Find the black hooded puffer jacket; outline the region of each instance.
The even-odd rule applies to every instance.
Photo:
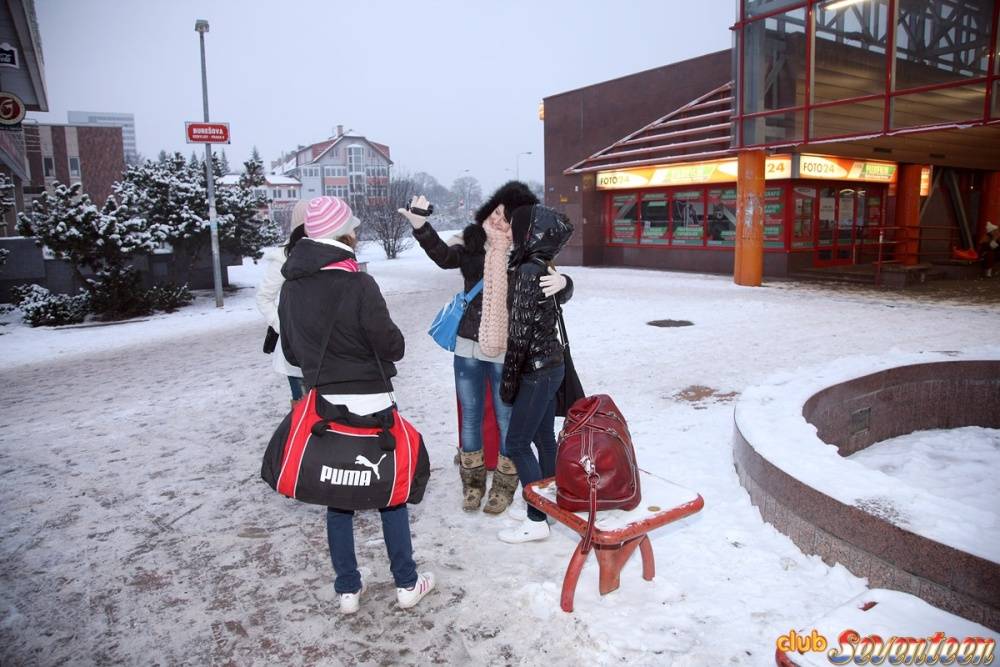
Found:
[[[573,227],[565,215],[547,207],[536,205],[522,207],[514,211],[512,217],[513,247],[510,268],[508,347],[503,370],[501,386],[501,397],[506,403],[513,404],[523,375],[563,364],[563,347],[557,336],[558,310],[553,297],[545,298],[538,279],[547,273],[548,262],[552,261],[572,235]],[[569,301],[573,293],[573,284],[567,275],[567,287],[555,295],[560,304]]]

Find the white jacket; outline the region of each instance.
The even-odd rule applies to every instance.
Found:
[[[271,247],[264,250],[263,258],[264,268],[264,273],[255,295],[258,309],[272,328],[280,333],[278,311],[278,303],[284,279],[281,272],[285,260],[284,247]],[[287,376],[302,377],[302,370],[288,363],[282,352],[280,341],[271,355],[273,368],[277,372]]]

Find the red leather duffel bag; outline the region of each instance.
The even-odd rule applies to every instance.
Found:
[[[597,511],[611,509],[632,510],[642,501],[637,463],[631,437],[624,418],[612,399],[606,395],[594,395],[577,400],[568,411],[559,439],[556,468],[557,503],[560,508],[572,511],[588,510],[590,514],[582,551],[589,551]]]

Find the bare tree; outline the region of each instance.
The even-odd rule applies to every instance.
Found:
[[[394,259],[413,244],[410,224],[397,210],[405,207],[416,192],[415,182],[405,174],[393,174],[386,187],[384,196],[360,197],[352,202],[352,208],[361,221],[362,238],[374,240],[382,247],[387,259]]]

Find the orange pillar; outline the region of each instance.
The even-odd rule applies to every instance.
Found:
[[[983,173],[983,188],[980,207],[980,213],[974,240],[977,244],[979,240],[985,233],[987,221],[1000,227],[1000,172],[994,171]]]
[[[744,150],[738,154],[737,195],[737,224],[734,263],[734,283],[744,286],[761,286],[763,262],[764,192],[765,152],[761,150]]]
[[[914,265],[918,263],[919,257],[919,237],[920,185],[922,164],[899,164],[896,194],[895,225],[898,229],[896,239],[900,242],[895,246],[896,252],[894,257],[905,265]]]

